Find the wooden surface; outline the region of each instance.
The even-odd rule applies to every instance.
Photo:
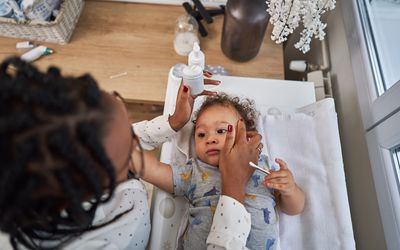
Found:
[[[78,75],[88,72],[92,74],[102,88],[108,91],[116,90],[129,101],[160,104],[164,103],[169,69],[176,63],[187,63],[187,57],[177,55],[173,48],[175,21],[177,17],[184,14],[184,10],[181,6],[157,5],[92,1],[86,1],[85,7],[70,42],[66,45],[62,45],[40,42],[34,43],[46,45],[55,50],[55,54],[40,59],[34,63],[42,69],[46,69],[49,65],[56,65],[62,69],[63,74]],[[271,27],[269,26],[264,42],[257,57],[248,62],[242,63],[234,62],[223,55],[220,45],[223,16],[216,16],[212,24],[205,27],[210,32],[206,38],[201,38],[201,47],[206,56],[206,64],[223,66],[231,75],[280,79],[284,79],[283,54],[282,46],[274,44],[270,38]],[[15,49],[15,43],[25,40],[0,37],[0,60],[12,55],[22,55],[24,51]],[[110,79],[111,75],[116,75],[123,72],[127,72],[126,76]]]

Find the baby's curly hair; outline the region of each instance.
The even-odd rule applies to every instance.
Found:
[[[236,96],[229,95],[221,92],[214,96],[208,96],[202,104],[198,110],[195,115],[197,120],[203,112],[209,107],[217,105],[234,108],[244,121],[246,126],[246,131],[254,131],[256,130],[258,115],[259,117],[259,112],[255,109],[255,105],[253,100],[246,98],[242,99]]]

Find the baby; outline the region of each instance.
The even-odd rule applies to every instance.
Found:
[[[235,128],[239,118],[244,121],[247,131],[255,131],[258,114],[255,110],[250,100],[244,100],[224,94],[220,94],[207,98],[199,109],[195,123],[194,136],[196,157],[191,159],[183,166],[172,166],[158,162],[158,167],[148,168],[147,166],[157,166],[154,161],[158,161],[150,154],[145,152],[145,162],[146,168],[143,179],[166,191],[178,196],[185,196],[189,202],[189,222],[183,238],[183,249],[207,249],[206,240],[210,230],[213,216],[221,191],[221,179],[218,167],[219,163],[219,155],[224,145],[228,126]],[[288,169],[285,162],[277,159],[276,163],[280,165],[280,170],[272,172],[267,176],[257,169],[247,183],[245,206],[251,217],[252,224],[250,234],[247,240],[247,248],[252,249],[276,249],[279,235],[277,207],[287,214],[299,214],[304,208],[304,195],[300,188],[295,184],[292,174]],[[240,226],[240,219],[237,225]]]

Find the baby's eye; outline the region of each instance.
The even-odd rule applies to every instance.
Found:
[[[197,132],[197,137],[198,137],[202,138],[205,137],[205,133],[203,132],[199,132],[198,134]]]
[[[217,132],[218,134],[222,134],[227,132],[227,129],[218,129]]]

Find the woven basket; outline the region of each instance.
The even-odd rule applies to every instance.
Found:
[[[67,43],[70,39],[76,24],[83,9],[84,5],[84,0],[64,0],[60,7],[60,11],[56,19],[50,22],[40,21],[32,21],[27,24],[18,23],[12,18],[6,18],[0,17],[0,36],[4,36],[18,38],[25,38],[29,40],[36,40],[63,44]]]

